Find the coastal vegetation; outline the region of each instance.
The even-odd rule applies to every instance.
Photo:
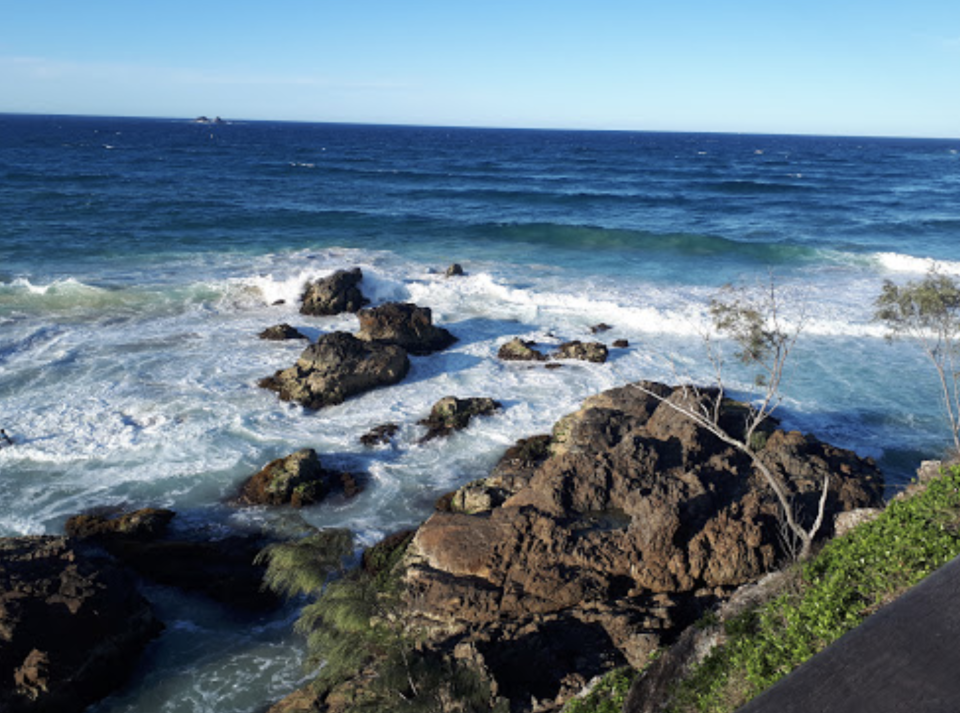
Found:
[[[703,627],[720,626],[722,643],[674,686],[669,709],[672,713],[730,713],[767,688],[945,563],[960,554],[960,467],[954,466],[918,489],[917,495],[897,498],[876,518],[829,542],[811,561],[788,568],[777,596],[719,624],[711,614],[698,624]],[[605,713],[624,697],[623,679],[613,676],[595,694],[567,708],[565,713]]]
[[[943,274],[934,265],[923,280],[909,282],[901,287],[889,280],[885,280],[881,293],[875,301],[875,319],[888,327],[888,340],[907,338],[919,344],[937,372],[943,406],[952,437],[955,450],[960,456],[960,372],[957,365],[960,360],[960,286],[956,279]]]

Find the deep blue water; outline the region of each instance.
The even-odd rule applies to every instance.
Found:
[[[542,432],[591,393],[636,379],[710,378],[701,335],[709,299],[725,283],[755,285],[773,275],[787,301],[787,319],[806,318],[784,391],[784,423],[878,460],[893,488],[909,479],[921,458],[938,456],[948,444],[934,374],[910,344],[887,345],[870,307],[885,280],[917,280],[935,261],[945,273],[960,276],[960,141],[695,134],[494,130],[247,122],[200,124],[189,121],[66,117],[0,116],[0,425],[16,437],[17,447],[0,449],[0,535],[59,532],[67,516],[97,505],[175,507],[185,522],[227,528],[242,524],[275,525],[288,514],[235,511],[221,504],[246,476],[274,457],[311,445],[325,461],[370,472],[371,487],[354,501],[324,503],[301,514],[311,526],[351,526],[362,544],[426,517],[437,494],[484,474],[513,440]],[[303,345],[263,343],[255,335],[265,327],[285,320],[313,337],[334,329],[356,330],[356,317],[306,318],[295,306],[303,282],[355,264],[364,269],[363,291],[375,302],[399,299],[423,304],[461,340],[449,352],[416,360],[408,380],[315,414],[279,402],[255,381],[294,362]],[[161,592],[165,615],[175,621],[151,655],[156,665],[97,711],[252,711],[286,691],[297,677],[297,651],[285,621],[240,633],[217,613]],[[573,364],[555,372],[495,360],[498,345],[515,335],[545,343],[571,339],[630,340],[604,365]],[[419,446],[416,421],[444,394],[493,396],[505,403],[504,412],[443,443]],[[386,420],[404,425],[397,446],[371,453],[358,444],[357,435]],[[729,382],[749,397],[751,377],[731,367]],[[463,263],[467,277],[447,280],[442,271],[453,261]],[[588,328],[602,321],[614,328],[596,337]]]

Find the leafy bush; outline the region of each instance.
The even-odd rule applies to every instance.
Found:
[[[630,668],[621,668],[607,673],[586,697],[573,699],[563,709],[564,713],[620,713],[622,709],[637,672]]]
[[[892,502],[880,517],[829,543],[816,558],[801,567],[799,587],[726,623],[727,643],[717,649],[676,688],[673,710],[718,713],[735,710],[858,624],[871,613],[892,600],[960,553],[960,467],[931,482],[926,490],[912,499]]]

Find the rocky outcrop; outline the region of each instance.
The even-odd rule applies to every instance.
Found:
[[[453,277],[464,276],[464,271],[462,267],[459,263],[452,263],[445,272],[445,277]]]
[[[361,478],[355,474],[329,470],[323,467],[315,450],[307,448],[271,462],[244,483],[236,503],[242,505],[266,505],[270,506],[287,505],[301,507],[319,503],[331,492],[339,491],[352,498],[362,490]]]
[[[395,345],[359,339],[345,332],[332,332],[324,335],[314,344],[306,348],[295,365],[259,382],[260,386],[277,392],[282,400],[298,402],[307,408],[318,409],[325,406],[340,404],[348,397],[381,386],[397,383],[406,375],[410,364],[405,350]]]
[[[163,628],[137,589],[133,578],[98,550],[63,537],[25,537],[0,539],[0,709],[8,713],[78,713],[122,684],[132,671],[145,645]]]
[[[420,527],[408,550],[405,573],[410,618],[425,627],[438,645],[485,669],[520,710],[534,710],[531,695],[545,711],[604,669],[625,662],[639,667],[658,646],[669,641],[704,610],[746,582],[753,581],[782,561],[779,504],[750,459],[688,420],[660,399],[685,400],[692,396],[663,385],[646,384],[659,398],[628,385],[588,399],[579,411],[559,421],[549,439],[520,444],[487,480],[468,485]],[[826,519],[839,511],[879,504],[883,481],[873,463],[799,433],[774,430],[771,425],[760,457],[786,484],[802,522],[812,523],[825,474],[830,474]],[[726,423],[735,428],[744,407],[726,402]]]
[[[448,330],[433,325],[431,309],[427,307],[420,307],[411,303],[387,303],[377,307],[361,310],[358,314],[360,322],[359,338],[368,342],[399,346],[411,354],[421,356],[445,349],[453,344],[457,340]]]
[[[420,441],[425,442],[438,437],[449,436],[455,431],[465,429],[472,418],[478,415],[489,415],[501,409],[501,404],[493,399],[485,397],[474,397],[462,399],[452,396],[447,396],[435,403],[428,418],[420,421],[421,425],[427,426],[428,432]]]
[[[259,333],[259,338],[263,340],[280,341],[297,339],[306,341],[307,337],[290,325],[286,323],[282,323],[268,328]]]
[[[351,270],[339,270],[329,276],[316,281],[305,286],[301,299],[302,303],[300,310],[302,314],[317,316],[335,315],[344,312],[356,312],[369,302],[362,294],[358,286],[363,276],[359,267]]]
[[[542,353],[534,348],[536,343],[532,341],[525,341],[518,337],[500,346],[497,355],[499,359],[509,361],[544,361],[547,357]]]
[[[400,430],[400,426],[395,423],[387,423],[376,426],[366,433],[360,436],[360,442],[365,446],[370,447],[374,447],[378,445],[387,445]]]
[[[259,535],[237,534],[213,540],[203,533],[178,532],[174,536],[167,527],[176,515],[172,510],[146,508],[132,512],[111,515],[99,514],[83,514],[70,518],[64,527],[68,535],[100,546],[121,564],[145,578],[161,584],[202,594],[222,604],[247,610],[267,610],[279,605],[276,596],[262,587],[264,568],[253,561],[267,542]]]
[[[551,357],[555,359],[573,359],[598,363],[603,363],[607,360],[608,354],[608,349],[604,344],[597,342],[582,342],[578,340],[564,343],[558,346],[557,350]]]

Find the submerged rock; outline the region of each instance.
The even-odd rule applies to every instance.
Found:
[[[597,363],[603,363],[607,360],[608,354],[608,349],[604,344],[597,342],[589,342],[585,343],[578,340],[560,344],[557,350],[551,357],[555,359],[573,359],[587,361]]]
[[[294,339],[305,340],[308,338],[286,322],[281,324],[272,326],[259,333],[259,338],[264,340],[277,341],[291,340]]]
[[[516,446],[487,479],[466,486],[448,500],[446,512],[437,512],[418,529],[406,557],[407,615],[432,633],[432,646],[456,650],[470,661],[480,661],[517,710],[531,710],[531,694],[545,708],[563,701],[581,684],[610,667],[625,662],[638,667],[710,605],[776,566],[784,557],[778,500],[747,457],[688,420],[666,403],[630,385],[587,399],[579,411],[559,420],[551,437]],[[824,475],[830,474],[826,522],[838,511],[880,504],[883,482],[873,463],[800,434],[773,430],[772,424],[760,457],[783,479],[804,524],[814,518]],[[690,399],[689,394],[663,385],[645,385],[664,400]],[[738,424],[742,406],[725,402],[730,424]],[[520,665],[528,653],[537,666]]]
[[[147,643],[163,629],[146,600],[138,593],[134,579],[98,549],[63,537],[0,538],[0,710],[10,713],[45,711],[77,713],[117,688],[128,678]]]
[[[447,396],[435,403],[428,418],[420,421],[421,425],[427,426],[428,432],[420,442],[425,442],[441,436],[448,436],[455,431],[466,428],[473,416],[492,414],[501,408],[501,404],[493,399],[485,397],[475,397],[463,399],[452,396]]]
[[[236,503],[243,505],[290,505],[300,507],[318,503],[333,491],[340,491],[350,498],[362,491],[358,476],[354,474],[328,470],[323,467],[315,450],[307,448],[271,462],[245,482]]]
[[[314,344],[306,348],[295,365],[259,382],[260,386],[277,392],[282,400],[298,402],[307,408],[318,409],[324,406],[341,404],[348,397],[382,386],[397,383],[406,375],[410,364],[405,350],[395,345],[362,340],[345,332],[332,332],[324,335]]]
[[[377,307],[359,311],[360,329],[357,335],[362,341],[399,346],[411,354],[421,356],[445,349],[456,342],[456,338],[448,330],[432,325],[432,313],[429,307],[420,307],[411,303],[387,303]]]
[[[360,437],[360,442],[367,447],[371,447],[389,444],[394,436],[398,433],[400,428],[398,424],[394,423],[388,423],[376,426]]]
[[[363,276],[359,267],[351,270],[339,270],[329,276],[306,285],[301,298],[302,302],[300,310],[302,314],[317,316],[326,316],[339,314],[343,312],[356,312],[369,302],[362,294],[358,286]]]
[[[525,341],[518,337],[500,346],[497,355],[499,359],[509,361],[542,361],[546,360],[546,356],[539,351],[533,348],[536,343],[532,341]]]
[[[458,263],[454,263],[449,266],[445,272],[445,276],[449,278],[450,277],[462,276],[465,274],[462,266]]]

